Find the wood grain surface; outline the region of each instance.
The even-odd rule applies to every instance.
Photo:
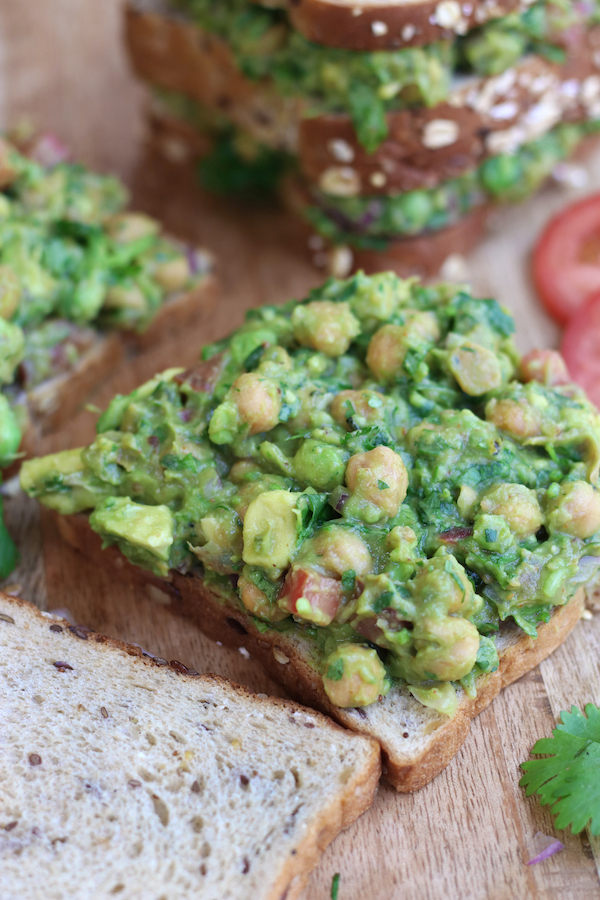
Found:
[[[559,832],[566,850],[531,868],[524,864],[536,852],[535,833],[555,834],[551,816],[518,787],[519,767],[537,738],[549,734],[561,709],[592,701],[600,704],[600,617],[581,622],[563,646],[545,663],[502,693],[473,724],[470,735],[454,761],[432,784],[414,795],[399,795],[383,783],[373,809],[326,850],[305,893],[306,900],[327,900],[333,874],[341,872],[339,900],[488,900],[600,900],[600,841]],[[310,266],[293,227],[275,208],[255,209],[201,195],[189,172],[144,154],[141,137],[143,94],[130,77],[120,43],[120,2],[113,0],[0,0],[0,128],[27,114],[71,143],[77,159],[122,173],[130,182],[136,204],[162,217],[171,232],[211,247],[219,256],[224,293],[216,313],[183,341],[160,348],[155,355],[155,369],[194,360],[201,344],[219,337],[238,324],[248,306],[300,297],[323,277]],[[142,593],[123,586],[65,546],[35,503],[18,496],[7,501],[9,524],[19,544],[23,562],[10,580],[24,596],[46,609],[67,608],[79,623],[138,644],[157,655],[182,661],[198,670],[219,672],[267,693],[281,693],[249,658],[207,640],[200,631]],[[518,343],[522,349],[556,343],[557,331],[536,302],[529,285],[528,254],[536,233],[549,215],[570,197],[563,189],[551,188],[528,205],[501,213],[494,232],[468,262],[468,273],[477,292],[496,296],[514,312],[519,328]],[[99,390],[94,400],[101,407],[116,390],[127,391],[140,379],[140,366],[134,359]],[[91,437],[94,415],[85,412],[47,446],[75,446]],[[600,156],[590,161],[588,190],[600,187]]]

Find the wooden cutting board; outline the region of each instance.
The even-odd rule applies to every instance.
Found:
[[[561,709],[600,701],[600,617],[581,622],[564,645],[545,663],[502,693],[473,724],[468,739],[450,766],[430,785],[414,795],[399,795],[383,782],[373,808],[325,851],[305,894],[306,900],[327,900],[334,874],[340,872],[339,900],[489,900],[600,900],[600,841],[558,832],[567,849],[541,864],[529,868],[524,863],[536,853],[535,833],[555,834],[551,816],[518,787],[520,764],[537,738],[549,734]],[[245,308],[301,296],[323,277],[310,264],[285,216],[274,208],[255,209],[201,195],[186,169],[147,157],[138,163],[141,94],[129,76],[118,45],[119,12],[117,0],[5,0],[0,10],[0,126],[27,112],[71,141],[78,157],[90,163],[114,167],[130,179],[136,204],[162,217],[171,232],[210,247],[219,255],[224,297],[213,314],[183,341],[160,348],[153,360],[155,370],[195,360],[200,345],[221,336],[241,321]],[[8,522],[21,548],[22,564],[9,581],[43,609],[67,608],[78,623],[140,645],[156,655],[179,660],[199,671],[218,672],[266,693],[281,694],[249,657],[209,642],[195,626],[180,620],[142,593],[120,584],[62,544],[50,522],[33,503],[19,496],[7,501]],[[527,257],[534,237],[551,212],[566,202],[569,194],[554,187],[527,205],[501,213],[495,231],[468,262],[468,273],[477,292],[495,296],[513,310],[519,327],[518,343],[522,349],[556,343],[557,331],[536,302],[528,281]],[[101,407],[116,391],[129,391],[142,376],[142,363],[133,361],[100,390],[94,400]],[[84,411],[59,438],[59,446],[75,446],[91,437],[94,417]],[[591,161],[588,190],[600,188],[600,156]]]

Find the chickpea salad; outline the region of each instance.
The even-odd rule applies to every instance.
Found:
[[[368,277],[361,273],[347,280],[329,280],[301,302],[257,308],[228,339],[204,348],[201,361],[193,370],[169,369],[126,396],[116,396],[98,422],[96,440],[89,446],[26,462],[20,475],[23,490],[64,515],[91,509],[90,524],[107,545],[115,543],[132,562],[165,577],[171,569],[199,574],[222,603],[241,605],[260,630],[303,634],[331,702],[342,707],[365,706],[384,696],[395,682],[403,684],[423,703],[452,716],[457,704],[457,684],[474,696],[478,677],[499,667],[494,635],[509,618],[529,636],[600,569],[600,413],[570,381],[561,357],[553,351],[534,351],[521,360],[513,342],[514,320],[494,299],[477,299],[453,284],[429,287],[385,273]]]
[[[160,223],[145,214],[123,211],[128,198],[124,186],[114,177],[98,175],[65,160],[43,165],[0,138],[0,384],[10,385],[11,397],[71,368],[98,338],[98,329],[119,329],[141,332],[148,326],[166,298],[195,285],[206,267],[200,255],[160,236]]]

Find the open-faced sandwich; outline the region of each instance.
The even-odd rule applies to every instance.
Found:
[[[513,342],[513,319],[498,303],[450,285],[427,286],[386,273],[370,277],[360,273],[346,281],[329,280],[303,301],[255,309],[230,337],[205,349],[198,367],[165,371],[127,396],[117,396],[100,418],[93,444],[25,463],[20,477],[24,490],[58,513],[61,532],[85,553],[98,553],[98,565],[115,565],[115,577],[135,579],[218,639],[245,645],[294,696],[329,713],[341,723],[380,741],[390,782],[403,791],[421,787],[448,763],[467,734],[470,719],[505,685],[532,667],[561,643],[582,614],[583,589],[600,567],[600,415],[569,377],[558,353],[536,350],[521,360]]]
[[[0,140],[0,379],[2,404],[10,404],[24,435],[25,451],[34,449],[38,434],[54,431],[67,421],[101,380],[111,373],[129,348],[139,351],[185,326],[212,307],[216,288],[211,257],[206,251],[189,248],[163,235],[158,222],[145,214],[124,211],[128,194],[118,179],[93,173],[66,160],[64,152],[47,135],[30,144],[27,156],[8,141]]]
[[[206,185],[239,190],[253,174],[262,190],[267,179],[286,173],[283,196],[314,231],[310,245],[322,256],[323,245],[339,249],[330,253],[335,274],[344,275],[357,266],[375,271],[391,267],[402,273],[432,274],[450,254],[464,252],[481,237],[487,212],[495,203],[518,201],[537,190],[558,163],[598,130],[600,99],[598,2],[572,3],[561,0],[434,2],[430,0],[302,0],[278,3],[237,0],[131,0],[127,16],[128,41],[134,68],[153,87],[152,120],[158,143],[170,158],[206,153],[209,136],[214,154],[201,165]]]

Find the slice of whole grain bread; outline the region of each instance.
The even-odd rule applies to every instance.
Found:
[[[454,38],[488,21],[525,8],[529,5],[521,0],[474,0],[468,3],[434,0],[284,0],[275,4],[287,8],[294,27],[310,40],[327,46],[358,50],[398,49],[411,46],[421,46],[436,41]],[[264,5],[276,5],[267,0]]]
[[[331,704],[323,689],[321,677],[312,664],[312,644],[298,631],[259,630],[255,619],[247,614],[240,604],[217,596],[199,577],[172,572],[170,579],[162,579],[129,563],[115,546],[102,550],[101,539],[89,526],[86,515],[56,516],[56,526],[67,542],[100,566],[111,566],[116,577],[145,588],[148,595],[174,612],[192,619],[209,637],[237,647],[243,646],[292,697],[327,714],[346,727],[375,738],[381,746],[385,777],[398,791],[409,792],[421,788],[446,767],[455,755],[469,732],[470,720],[485,708],[503,688],[533,668],[562,643],[581,617],[584,606],[584,593],[582,589],[564,606],[556,609],[549,623],[540,626],[535,641],[515,626],[504,625],[497,640],[501,667],[494,673],[478,677],[476,699],[471,699],[459,688],[459,709],[452,719],[420,704],[404,687],[394,687],[382,701],[360,709],[342,709]]]
[[[102,900],[116,895],[124,900],[293,900],[299,896],[323,848],[371,805],[381,770],[377,743],[343,730],[322,715],[287,701],[267,699],[215,675],[198,675],[179,663],[149,658],[140,649],[90,632],[37,610],[32,604],[0,594],[0,772],[0,897],[15,900]]]

